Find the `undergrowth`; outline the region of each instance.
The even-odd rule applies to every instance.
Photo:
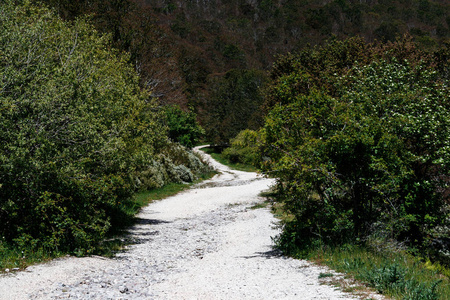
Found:
[[[327,245],[318,240],[312,242],[307,246],[286,247],[286,240],[279,237],[274,238],[276,246],[286,254],[298,259],[307,259],[320,265],[324,265],[338,272],[346,274],[345,278],[351,278],[355,280],[356,285],[348,289],[348,283],[342,280],[340,287],[346,291],[358,293],[360,288],[373,290],[388,297],[388,299],[415,300],[450,300],[450,269],[436,262],[432,262],[428,259],[412,254],[405,249],[387,242],[382,244],[368,240],[364,242],[360,241],[338,245]],[[277,192],[273,190],[260,196],[268,197],[268,201],[272,201],[272,213],[283,223],[290,221],[294,218],[286,209],[282,203],[276,202]],[[332,277],[331,273],[320,273],[319,278]],[[339,280],[333,280],[330,284],[339,284]]]
[[[172,183],[168,184],[163,187],[141,192],[135,194],[132,200],[122,204],[123,211],[127,211],[127,217],[124,218],[111,229],[106,239],[99,243],[91,254],[112,257],[126,245],[132,242],[126,236],[126,229],[134,223],[135,215],[139,212],[141,208],[149,204],[154,201],[163,199],[172,196],[189,188],[194,184],[198,183],[215,175],[216,171],[200,175],[199,179],[189,184],[177,183]],[[6,243],[1,237],[0,240],[0,273],[23,270],[28,266],[35,264],[42,263],[66,255],[64,252],[50,251],[47,249],[41,248],[37,249],[32,246],[19,249],[17,246]]]
[[[444,274],[449,272],[445,268],[437,264],[433,264],[429,262],[425,263],[420,259],[402,251],[388,253],[384,252],[376,252],[363,246],[351,245],[348,244],[334,247],[318,245],[309,249],[300,251],[294,256],[308,259],[320,264],[328,266],[336,271],[345,273],[350,275],[367,286],[373,288],[378,292],[394,299],[411,300],[442,300],[450,298],[450,286],[449,277]]]
[[[212,156],[212,158],[219,162],[220,163],[238,171],[253,172],[257,172],[258,170],[257,168],[251,165],[240,163],[234,163],[230,161],[231,160],[225,158],[223,154],[216,151],[212,147],[208,147],[207,148],[203,148],[199,149],[201,150],[208,154]]]

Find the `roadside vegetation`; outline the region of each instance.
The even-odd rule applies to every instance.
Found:
[[[188,184],[184,183],[170,183],[160,188],[138,192],[133,195],[132,205],[125,208],[128,218],[123,221],[122,226],[117,226],[111,229],[104,239],[97,246],[95,250],[92,254],[100,255],[109,257],[113,257],[117,251],[121,251],[126,244],[132,242],[126,239],[126,230],[128,225],[132,225],[134,221],[134,216],[139,213],[140,209],[153,202],[159,200],[175,195],[192,187],[192,185],[210,178],[216,174],[215,170],[200,174],[198,179],[193,182]],[[24,270],[27,266],[48,261],[57,257],[67,255],[64,253],[57,254],[48,252],[44,249],[36,249],[25,247],[20,248],[15,245],[11,245],[6,243],[0,243],[0,273],[6,270],[10,272]]]
[[[220,163],[236,170],[248,172],[255,172],[259,170],[255,167],[255,166],[238,161],[235,161],[226,156],[220,148],[208,147],[200,149],[211,156],[212,158],[216,160]]]
[[[449,276],[450,270],[437,263],[435,263],[415,257],[404,250],[383,248],[368,248],[364,245],[345,244],[337,247],[329,247],[322,245],[317,245],[296,255],[297,258],[308,259],[322,265],[328,266],[335,270],[349,275],[357,281],[353,284],[346,284],[345,279],[332,279],[331,283],[347,291],[355,293],[361,292],[362,285],[394,299],[429,299],[442,300],[447,299],[450,294],[450,283]]]
[[[393,299],[429,299],[442,300],[447,299],[450,294],[450,268],[446,265],[411,252],[406,246],[394,241],[387,241],[383,237],[338,244],[327,244],[318,239],[307,245],[297,247],[295,251],[287,252],[291,256],[298,259],[306,259],[315,263],[326,266],[344,275],[338,275],[333,272],[321,273],[318,278],[325,283],[333,285],[346,292],[366,297],[368,293],[375,291]],[[284,208],[284,203],[276,201],[278,196],[274,190],[262,195],[271,203],[272,211],[282,224],[293,221],[294,216]]]
[[[139,76],[128,62],[129,56],[112,48],[110,36],[99,34],[85,17],[70,23],[64,22],[48,9],[35,6],[28,1],[6,1],[0,5],[0,141],[0,229],[0,248],[4,263],[0,263],[0,270],[12,264],[19,268],[28,263],[66,254],[85,255],[103,252],[105,240],[114,232],[131,223],[140,204],[135,201],[134,193],[160,188],[171,183],[188,183],[211,170],[200,159],[186,148],[170,140],[168,136],[170,114],[165,115],[150,91],[139,87]],[[190,143],[189,137],[183,137],[183,142]],[[191,121],[192,113],[189,120],[180,119],[179,123]]]
[[[267,90],[265,126],[258,133],[259,156],[262,170],[276,177],[278,181],[273,199],[275,211],[281,218],[282,233],[275,240],[278,247],[291,256],[311,259],[350,274],[382,293],[398,299],[449,299],[449,264],[448,245],[450,229],[448,186],[449,175],[450,105],[448,78],[449,48],[444,48],[434,52],[424,52],[406,36],[394,43],[382,44],[368,44],[357,38],[341,41],[332,41],[323,47],[316,47],[282,57],[275,65],[271,73],[272,83]]]

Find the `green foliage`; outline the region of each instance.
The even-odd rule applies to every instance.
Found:
[[[256,70],[231,70],[225,74],[225,76],[216,80],[214,84],[214,94],[209,104],[209,114],[208,121],[206,125],[206,136],[214,145],[227,145],[231,138],[235,137],[240,131],[247,128],[256,129],[260,126],[262,119],[259,109],[263,101],[262,95],[259,90],[265,82],[266,78],[264,73]]]
[[[165,112],[167,120],[167,124],[169,128],[169,136],[172,140],[181,144],[189,148],[191,148],[196,145],[204,134],[204,130],[203,129],[198,122],[196,114],[192,111],[185,112],[178,106],[169,106],[165,108]]]
[[[233,162],[227,158],[223,155],[223,151],[221,152],[219,147],[208,147],[206,148],[202,148],[201,150],[211,155],[211,157],[220,163],[229,167],[236,170],[247,172],[257,172],[258,170],[257,168],[252,165],[242,163],[238,162]]]
[[[180,144],[172,142],[167,142],[157,155],[153,156],[142,162],[142,166],[133,173],[135,186],[137,190],[144,191],[162,187],[170,183],[182,183],[191,182],[195,180],[197,176],[201,176],[205,173],[209,173],[211,170],[209,166],[203,162],[200,156],[190,151]]]
[[[399,61],[394,57],[388,60],[376,59],[377,49],[370,49],[368,56],[373,55],[373,62],[366,64],[347,64],[347,56],[331,56],[331,62],[335,58],[341,62],[321,63],[323,79],[315,78],[317,65],[314,60],[305,62],[304,56],[317,57],[326,52],[342,53],[343,45],[355,45],[351,41],[334,43],[327,47],[301,53],[291,58],[292,66],[284,65],[282,73],[278,76],[269,96],[274,103],[264,126],[262,144],[263,155],[271,158],[264,163],[263,170],[275,173],[279,180],[280,200],[293,218],[286,221],[278,243],[288,251],[302,244],[306,245],[317,239],[327,243],[338,243],[363,239],[380,230],[388,237],[408,242],[412,246],[426,245],[430,229],[445,223],[447,216],[443,210],[449,172],[450,108],[448,84],[441,74],[424,62],[414,61],[411,65],[407,60]],[[396,53],[396,46],[392,46],[388,55],[403,55],[404,51]]]
[[[165,130],[161,127],[158,113],[147,92],[140,90],[138,77],[131,66],[126,63],[128,57],[109,48],[109,36],[100,36],[86,20],[80,18],[71,25],[64,23],[47,10],[30,5],[28,1],[8,1],[0,5],[0,140],[0,217],[2,224],[0,235],[20,246],[42,247],[51,252],[68,251],[78,254],[89,253],[105,235],[111,226],[128,216],[123,210],[124,203],[128,202],[135,189],[132,173],[141,168],[166,141]]]
[[[277,103],[285,104],[290,103],[295,95],[300,94],[308,94],[312,87],[326,91],[332,95],[335,89],[333,85],[334,79],[337,75],[341,75],[357,63],[364,64],[371,60],[375,54],[375,50],[370,47],[362,38],[356,37],[341,41],[334,39],[330,40],[328,44],[323,47],[308,48],[296,54],[290,54],[280,57],[271,70],[270,77],[274,82],[268,87],[267,94],[265,98],[265,109],[268,110]]]
[[[258,165],[260,160],[259,156],[258,143],[258,132],[248,129],[247,129],[240,132],[235,138],[231,139],[231,146],[223,151],[222,154],[224,157],[234,163],[242,163],[255,166],[256,168]]]
[[[357,280],[375,289],[380,293],[388,296],[394,299],[417,299],[430,300],[447,299],[450,292],[449,279],[412,256],[402,252],[394,251],[385,252],[375,248],[375,252],[366,248],[347,244],[339,247],[326,247],[322,245],[305,253],[302,257],[314,260],[321,264],[324,264],[339,272],[344,272],[351,275]]]

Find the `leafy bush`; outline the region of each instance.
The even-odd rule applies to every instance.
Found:
[[[142,167],[142,161],[148,161],[166,142],[165,129],[161,127],[160,116],[147,92],[139,90],[138,77],[132,67],[126,63],[128,57],[109,48],[109,36],[100,36],[86,20],[80,19],[70,25],[61,21],[47,10],[30,5],[28,1],[6,1],[0,5],[0,141],[0,218],[2,222],[0,234],[6,241],[46,248],[50,251],[69,251],[82,254],[91,251],[104,236],[114,222],[120,222],[126,215],[123,208],[135,189],[132,173]]]
[[[169,136],[173,141],[178,142],[183,145],[189,148],[193,147],[197,144],[204,133],[203,129],[198,122],[196,114],[192,111],[185,112],[178,106],[167,106],[165,109],[165,113],[169,130]]]
[[[258,132],[251,130],[247,129],[240,132],[235,138],[231,139],[231,146],[225,149],[222,153],[224,157],[234,163],[242,163],[255,166],[258,166],[260,160],[259,157],[259,150],[257,146],[258,138]]]
[[[139,170],[134,173],[135,183],[136,189],[141,191],[150,190],[156,188],[160,188],[170,183],[181,183],[192,182],[197,176],[208,173],[212,171],[211,167],[205,163],[199,155],[186,148],[178,143],[168,142],[160,152],[145,163],[144,162]]]
[[[274,172],[279,178],[280,201],[292,216],[284,225],[284,230],[279,242],[287,249],[318,239],[328,243],[362,240],[381,228],[391,238],[406,242],[411,246],[422,246],[426,242],[432,228],[445,223],[447,216],[443,210],[449,173],[450,108],[448,83],[442,75],[425,62],[378,58],[382,56],[400,55],[406,51],[394,53],[398,47],[392,44],[389,52],[374,56],[371,63],[346,65],[348,56],[342,56],[342,67],[335,71],[338,64],[325,65],[323,79],[315,78],[316,65],[302,64],[304,52],[297,55],[296,64],[285,65],[284,69],[288,71],[278,77],[269,97],[274,102],[279,101],[268,114],[263,132],[262,154],[270,158],[264,164],[263,170]],[[317,50],[320,54],[334,49],[330,46]],[[309,81],[308,88],[303,88],[305,80]],[[371,49],[369,53],[375,53],[380,50]],[[407,56],[413,59],[412,51]],[[307,55],[318,56],[308,51]]]

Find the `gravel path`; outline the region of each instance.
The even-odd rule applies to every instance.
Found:
[[[234,171],[211,160],[221,174],[183,193],[149,205],[139,214],[139,221],[130,231],[130,236],[138,241],[112,260],[99,257],[77,258],[69,257],[46,264],[29,267],[26,271],[0,276],[0,299],[212,299],[354,299],[358,297],[344,293],[329,285],[322,284],[318,278],[320,273],[330,271],[304,261],[287,258],[273,250],[271,237],[276,235],[275,220],[268,208],[250,209],[254,204],[262,201],[258,194],[274,183],[272,179],[263,178],[254,173]]]

